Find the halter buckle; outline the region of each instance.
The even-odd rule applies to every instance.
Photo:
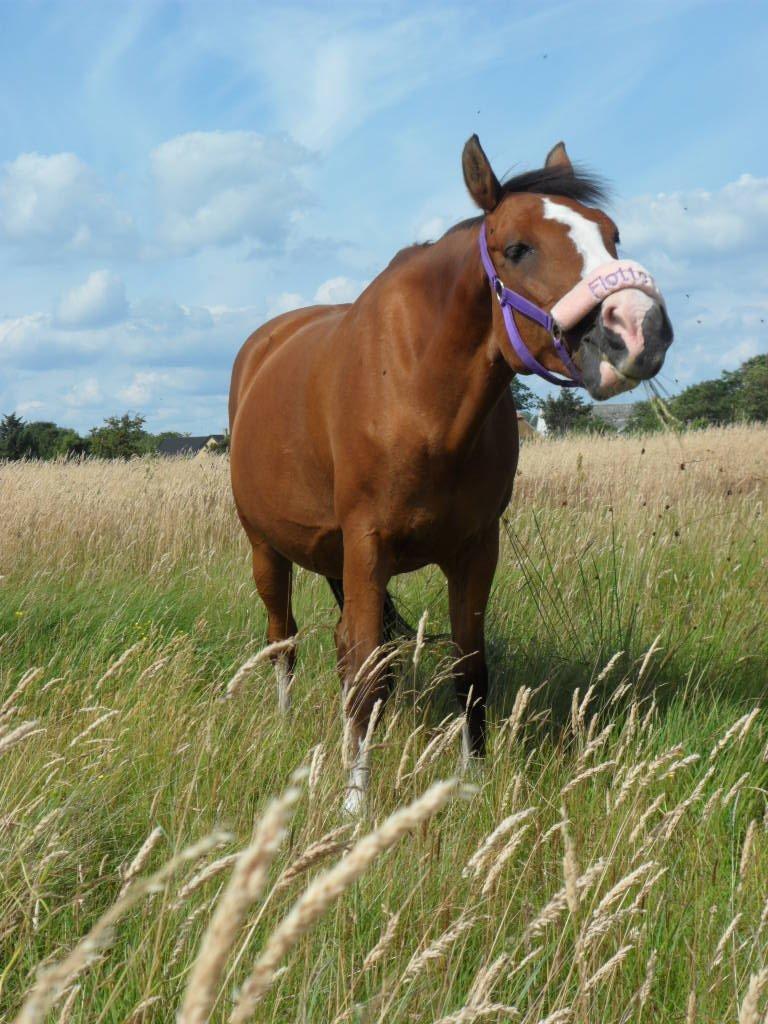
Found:
[[[493,284],[493,288],[500,305],[503,305],[503,300],[504,284],[498,276],[494,278]]]

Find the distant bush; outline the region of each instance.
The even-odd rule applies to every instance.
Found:
[[[155,446],[152,437],[144,429],[145,418],[139,414],[126,413],[121,416],[107,417],[102,427],[92,428],[89,435],[91,454],[101,458],[116,459],[126,459],[153,451]]]
[[[736,370],[723,372],[719,378],[692,385],[665,403],[672,420],[689,429],[743,422],[768,422],[768,355],[758,355],[748,360]],[[665,417],[657,413],[650,401],[637,404],[627,426],[628,431],[638,433],[659,430],[665,427]]]
[[[610,434],[615,432],[613,427],[594,415],[592,404],[587,402],[579,395],[570,390],[563,389],[556,397],[547,397],[541,404],[541,411],[549,433],[558,436],[572,433],[591,434]]]

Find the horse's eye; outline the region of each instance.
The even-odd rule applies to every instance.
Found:
[[[507,246],[504,251],[505,257],[514,263],[518,263],[527,255],[532,251],[532,247],[522,242],[517,242]]]

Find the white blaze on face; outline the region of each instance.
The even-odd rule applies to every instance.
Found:
[[[606,248],[598,225],[583,216],[569,207],[544,197],[543,201],[545,218],[555,220],[568,226],[571,239],[583,261],[582,278],[613,258]]]
[[[602,321],[606,328],[619,335],[625,343],[630,364],[645,348],[642,327],[645,315],[655,302],[651,297],[638,289],[629,288],[614,292],[603,301],[601,308]],[[543,198],[544,217],[567,225],[569,236],[582,259],[582,278],[613,258],[606,248],[598,225],[570,207],[547,198]]]

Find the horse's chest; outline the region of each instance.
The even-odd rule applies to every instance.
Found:
[[[510,499],[517,459],[516,446],[505,450],[477,451],[461,459],[439,458],[427,452],[412,460],[409,466],[389,480],[390,494],[388,531],[404,550],[416,552],[452,548],[483,531],[499,518]]]

